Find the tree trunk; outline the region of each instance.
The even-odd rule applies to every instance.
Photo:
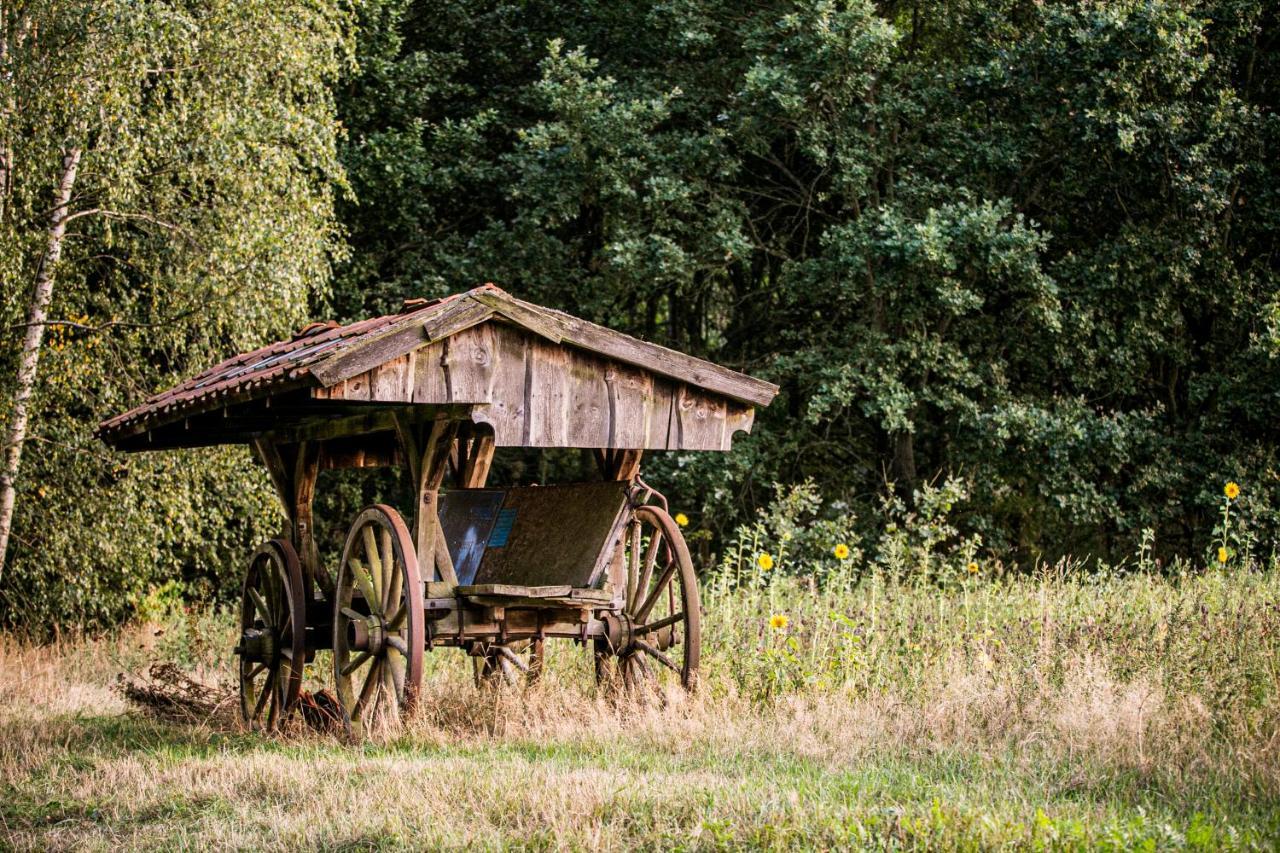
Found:
[[[36,381],[39,357],[53,288],[54,272],[61,255],[71,195],[81,157],[81,148],[71,148],[64,153],[62,173],[56,192],[48,229],[47,247],[38,267],[27,322],[13,398],[13,414],[4,449],[4,465],[0,475],[0,579],[3,575],[14,510],[16,482],[29,418],[28,406]]]
[[[914,452],[913,433],[905,429],[892,435],[894,456],[893,463],[893,469],[898,480],[905,481],[907,502],[911,504],[911,495],[916,483],[917,475]]]

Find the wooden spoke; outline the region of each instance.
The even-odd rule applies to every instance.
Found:
[[[532,684],[540,678],[544,662],[544,641],[536,638],[507,645],[495,644],[489,645],[482,656],[476,658],[474,675],[477,687],[493,687],[504,683],[510,687],[518,687],[522,682]]]
[[[530,669],[529,665],[522,661],[508,646],[497,646],[498,650],[504,659],[524,673],[528,673]]]
[[[377,691],[380,686],[383,661],[378,657],[374,662],[367,674],[360,694],[352,714],[352,718],[368,719],[364,714],[369,708],[370,700],[376,701]]]
[[[673,560],[665,569],[643,603],[635,611],[634,618],[638,621],[644,621],[658,602],[671,580],[678,566]]]
[[[642,526],[633,520],[629,525],[629,531],[630,545],[627,556],[627,593],[626,602],[629,607],[634,607],[636,603],[642,587],[639,582],[640,576],[640,554]]]
[[[391,673],[394,695],[401,696],[404,694],[406,671],[406,656],[397,649],[388,655],[388,667]]]
[[[679,667],[666,655],[651,646],[646,642],[642,640],[635,640],[635,646],[642,652],[657,660],[673,672],[680,673]]]
[[[377,605],[380,600],[369,573],[359,559],[351,558],[347,562],[356,583],[359,587],[362,595],[368,603],[370,611],[376,613],[381,612]]]
[[[371,659],[371,655],[366,652],[362,652],[352,659],[340,670],[340,674],[344,676],[349,676]]]
[[[381,696],[385,698],[384,705],[389,713],[391,724],[398,724],[400,720],[400,703],[395,685],[390,657],[382,663]]]
[[[368,573],[373,591],[373,595],[369,597],[371,609],[382,600],[380,593],[384,585],[384,581],[382,561],[379,554],[375,538],[375,528],[371,525],[365,525],[362,531],[362,535],[364,550],[368,564]]]
[[[268,679],[264,683],[257,701],[253,710],[252,718],[256,719],[260,717],[272,692],[272,683],[275,679],[275,674],[274,669],[269,673]]]
[[[636,594],[630,600],[631,611],[640,612],[637,602],[644,601],[640,597],[649,593],[649,585],[653,580],[653,567],[658,558],[658,547],[662,542],[662,535],[655,530],[649,540],[649,548],[645,550],[644,560],[641,564],[640,571],[640,578],[636,582]],[[639,521],[631,521],[638,533],[641,525]],[[640,552],[640,538],[637,534],[636,541],[636,551]]]
[[[272,623],[272,612],[270,608],[259,590],[254,588],[249,588],[247,591],[262,620],[267,627],[271,627]]]
[[[335,588],[333,653],[335,688],[348,730],[356,738],[368,733],[372,726],[398,722],[410,711],[421,681],[426,629],[420,578],[414,546],[401,517],[392,508],[377,504],[362,511],[350,528]],[[370,615],[362,615],[351,603],[357,595],[365,599]],[[361,637],[361,649],[350,648],[354,637]]]
[[[643,635],[651,633],[683,621],[684,617],[684,612],[678,612],[635,629],[635,633],[639,635]]]
[[[386,613],[400,594],[398,589],[392,594],[392,587],[393,577],[398,577],[399,573],[395,564],[390,530],[386,528],[380,528],[378,539],[378,558],[382,568],[382,578],[379,590],[382,596],[380,612]]]

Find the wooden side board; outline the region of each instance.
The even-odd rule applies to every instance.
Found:
[[[472,406],[472,420],[490,426],[497,446],[710,450],[729,450],[734,433],[752,429],[754,407],[589,351],[563,346],[505,322],[490,321],[475,325],[324,388],[313,389],[313,396],[320,399],[397,403]]]

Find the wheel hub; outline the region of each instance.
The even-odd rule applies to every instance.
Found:
[[[603,617],[608,642],[614,654],[622,656],[635,651],[635,644],[638,639],[659,651],[665,651],[680,642],[680,634],[678,626],[674,624],[661,627],[654,631],[639,633],[634,620],[628,613],[606,613]]]
[[[362,620],[352,619],[348,625],[348,644],[351,649],[376,656],[381,654],[386,644],[387,630],[382,618],[376,615],[371,615]]]
[[[255,662],[269,662],[275,659],[278,653],[278,644],[275,637],[269,630],[256,628],[248,628],[243,631],[239,643],[234,651],[244,659]]]

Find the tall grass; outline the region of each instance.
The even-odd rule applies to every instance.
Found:
[[[750,546],[736,572],[711,574],[704,585],[704,673],[698,696],[671,695],[665,705],[622,701],[596,691],[585,650],[569,642],[550,643],[544,683],[528,690],[476,691],[465,655],[447,648],[429,654],[422,710],[407,729],[359,747],[303,729],[275,737],[245,733],[229,718],[186,727],[155,723],[130,711],[109,686],[114,673],[154,657],[179,661],[211,682],[230,672],[231,621],[226,614],[174,612],[158,627],[40,648],[0,641],[0,847],[57,848],[516,846],[581,848],[789,846],[1019,847],[1269,847],[1280,832],[1279,574],[1212,571],[1171,578],[1139,573],[1082,577],[1063,571],[995,579],[980,572],[948,585],[904,579],[849,561],[847,578],[805,579],[761,569]],[[327,661],[322,655],[310,686],[321,686]]]
[[[130,709],[110,687],[115,674],[157,659],[177,662],[217,689],[229,689],[234,628],[230,613],[183,609],[175,598],[157,594],[144,610],[149,622],[108,637],[33,647],[0,636],[0,849],[505,847],[618,849],[776,847],[1272,849],[1280,842],[1280,570],[1263,570],[1224,520],[1226,561],[1207,553],[1210,569],[1160,571],[1145,550],[1130,570],[1065,565],[1019,574],[981,557],[979,540],[961,536],[945,517],[963,491],[952,482],[915,498],[910,509],[888,497],[883,536],[865,552],[844,520],[795,522],[814,500],[801,489],[739,535],[718,565],[702,577],[703,651],[700,691],[645,703],[597,689],[587,649],[567,641],[549,644],[544,679],[529,689],[476,690],[467,657],[453,648],[428,653],[421,707],[410,725],[359,746],[300,727],[273,737],[246,732],[230,714],[187,726],[156,722]],[[322,652],[308,674],[307,689],[325,687],[330,661]]]

